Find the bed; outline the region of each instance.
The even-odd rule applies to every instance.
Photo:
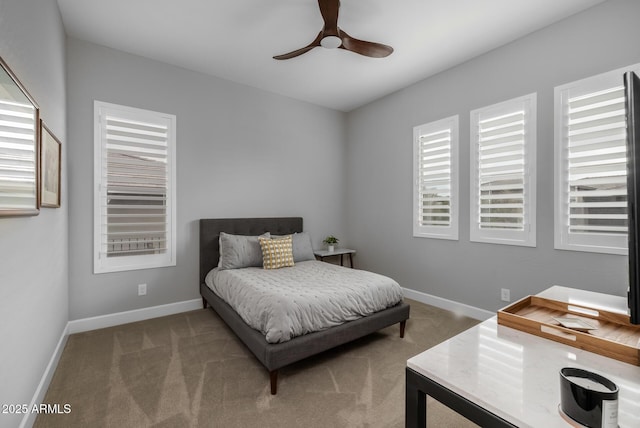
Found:
[[[396,305],[361,318],[320,331],[310,333],[279,343],[269,343],[261,332],[248,325],[235,310],[213,292],[205,283],[206,276],[218,263],[220,255],[219,250],[219,237],[221,232],[236,235],[247,235],[254,236],[269,232],[275,235],[287,235],[303,231],[303,220],[299,217],[277,218],[211,219],[200,219],[200,291],[205,309],[210,305],[269,372],[271,394],[275,395],[277,391],[278,369],[324,351],[367,335],[397,323],[400,328],[400,337],[404,337],[404,331],[410,308],[408,304],[402,301]]]

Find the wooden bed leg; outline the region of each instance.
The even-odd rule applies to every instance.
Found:
[[[400,338],[404,338],[405,328],[406,324],[406,320],[400,322]]]
[[[274,370],[269,372],[270,376],[271,395],[276,395],[277,393],[277,383],[278,371]]]
[[[207,301],[204,297],[202,297],[203,309],[206,309],[207,307],[208,302]]]

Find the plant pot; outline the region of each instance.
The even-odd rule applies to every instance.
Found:
[[[333,246],[335,245],[328,245],[328,251],[330,252],[334,252],[335,247]]]

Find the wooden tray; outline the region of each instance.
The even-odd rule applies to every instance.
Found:
[[[500,324],[532,334],[628,363],[640,366],[640,326],[630,324],[628,317],[624,315],[534,296],[528,296],[498,311],[497,317]],[[596,329],[585,332],[562,327],[554,318],[566,317],[577,318],[593,325]]]

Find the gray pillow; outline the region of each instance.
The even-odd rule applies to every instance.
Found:
[[[306,232],[302,232],[298,233],[294,233],[292,236],[292,241],[294,262],[297,262],[309,260],[315,260],[315,256],[313,252],[310,235]],[[275,235],[271,235],[272,238],[278,238],[279,236]]]
[[[218,265],[220,269],[233,269],[249,267],[261,267],[263,264],[262,250],[259,241],[258,236],[254,236],[234,235],[221,232],[219,237],[220,251],[220,259]],[[270,233],[268,232],[259,236],[265,238],[270,238]]]

